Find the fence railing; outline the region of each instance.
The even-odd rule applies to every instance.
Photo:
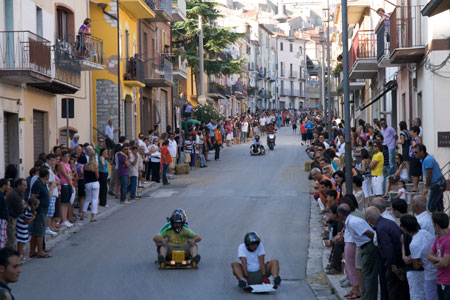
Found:
[[[74,59],[74,57],[60,50],[55,48],[55,79],[62,82],[69,84],[76,87],[81,87],[81,68],[80,64],[78,60]]]
[[[387,37],[389,33],[389,27],[387,28],[386,29],[384,24],[381,24],[378,28],[376,32],[377,40],[377,61],[380,62],[383,58],[384,56],[389,57],[389,43]]]
[[[172,0],[172,10],[179,14],[184,20],[186,17],[186,0]]]
[[[51,77],[51,42],[29,31],[0,31],[0,70],[28,70],[38,72]]]
[[[103,64],[104,60],[103,53],[103,40],[93,36],[89,35],[79,35],[68,35],[61,37],[56,36],[56,42],[55,47],[57,51],[63,52],[75,59],[81,60],[88,61],[99,64]]]
[[[151,58],[144,59],[143,66],[143,75],[146,80],[159,79],[164,79],[172,83],[173,83],[173,65],[170,56],[160,55],[159,57]]]
[[[167,13],[171,18],[172,14],[172,1],[170,0],[156,0],[157,5],[156,10],[163,11]]]
[[[377,41],[373,30],[359,30],[356,34],[353,40],[349,53],[349,68],[350,70],[357,60],[363,58],[375,58],[377,55],[376,49],[376,45]]]
[[[397,48],[403,48],[424,46],[425,42],[422,30],[422,22],[425,20],[421,13],[422,6],[402,6],[395,8],[390,18],[390,49],[391,53]]]

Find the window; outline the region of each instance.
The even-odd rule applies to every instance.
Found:
[[[156,29],[155,34],[155,47],[154,52],[159,52],[159,31],[160,30]]]
[[[284,62],[280,62],[280,70],[281,76],[284,76]]]
[[[36,32],[38,36],[43,36],[43,19],[42,10],[41,8],[36,6]]]
[[[294,82],[292,81],[290,81],[290,95],[293,96],[294,96]]]
[[[129,31],[127,30],[125,30],[125,57],[128,62],[129,56]]]
[[[293,64],[290,64],[290,77],[293,77]]]
[[[293,45],[294,44],[290,43],[290,52],[293,52]]]
[[[281,95],[284,95],[284,82],[285,81],[281,80],[281,84],[280,87],[281,91]]]
[[[280,51],[283,51],[283,44],[284,43],[280,42]]]
[[[59,40],[66,40],[69,35],[73,35],[74,33],[74,14],[68,9],[66,7],[58,6],[57,9],[57,36]]]
[[[148,36],[146,32],[144,32],[143,35],[143,56],[146,58],[150,57],[148,55]]]

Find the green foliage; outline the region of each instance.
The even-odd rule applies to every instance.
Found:
[[[242,67],[245,63],[245,59],[226,59],[218,56],[223,53],[225,48],[237,41],[237,39],[244,36],[243,34],[232,32],[232,28],[218,28],[213,25],[216,20],[223,17],[215,7],[220,4],[213,2],[203,2],[200,0],[186,0],[187,12],[187,18],[185,22],[176,22],[172,24],[172,30],[174,53],[186,57],[189,65],[197,75],[199,71],[198,42],[198,16],[201,15],[203,20],[203,33],[205,60],[204,61],[205,72],[210,75],[223,74],[228,75],[242,73]]]
[[[333,75],[336,79],[337,78],[340,76],[340,71],[341,73],[343,69],[342,64],[343,63],[338,63],[333,71]]]
[[[199,105],[193,109],[193,114],[194,116],[198,121],[208,123],[212,120],[218,121],[219,120],[223,118],[223,115],[217,110],[215,106],[210,103],[205,104],[207,105]]]

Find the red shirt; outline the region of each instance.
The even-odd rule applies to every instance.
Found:
[[[168,146],[166,145],[161,147],[161,163],[164,164],[168,164],[172,163],[172,157],[168,149]]]
[[[305,124],[301,124],[300,129],[301,127],[301,132],[302,134],[306,134],[307,132],[306,127],[305,129]]]

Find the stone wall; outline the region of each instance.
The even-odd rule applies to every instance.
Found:
[[[113,119],[113,125],[115,129],[118,128],[118,103],[117,99],[118,95],[118,88],[117,84],[109,80],[99,79],[96,82],[96,95],[97,123],[96,125],[99,131],[99,135],[102,136],[106,126],[109,119]],[[118,142],[118,135],[116,132],[115,137],[115,142]],[[121,107],[121,112],[123,112],[123,107]],[[120,123],[123,123],[123,117]]]

